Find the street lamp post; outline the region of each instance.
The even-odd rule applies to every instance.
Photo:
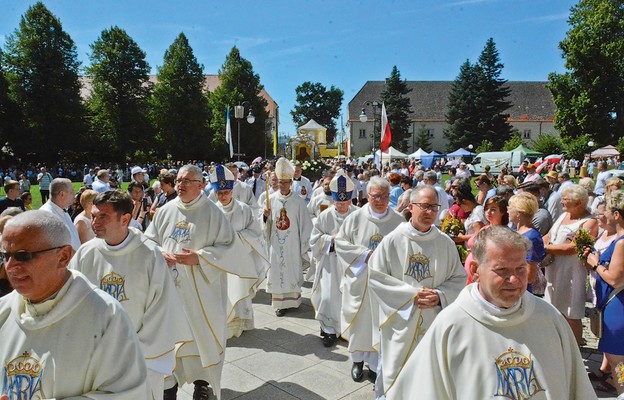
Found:
[[[237,160],[240,161],[240,156],[242,155],[240,149],[240,121],[243,117],[245,112],[245,104],[249,105],[249,112],[246,119],[249,124],[253,124],[255,121],[255,117],[252,112],[251,105],[250,101],[244,101],[238,105],[234,107],[235,114],[235,118],[237,119],[238,140],[237,141]]]
[[[373,122],[372,145],[372,150],[374,154],[375,148],[375,143],[376,123],[377,109],[380,105],[380,103],[377,99],[372,101],[367,101],[363,102],[361,112],[359,116],[360,122],[364,123],[368,121],[368,118],[365,111],[365,106],[372,106],[373,110]]]

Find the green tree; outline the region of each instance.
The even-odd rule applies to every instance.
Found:
[[[19,109],[13,100],[9,95],[9,85],[4,70],[3,63],[0,61],[0,146],[1,145],[7,144],[11,137],[16,138],[21,136],[20,111]],[[2,52],[0,49],[0,60],[2,59]]]
[[[333,85],[328,89],[320,83],[314,83],[306,81],[295,89],[297,95],[295,107],[291,112],[292,119],[296,126],[300,126],[312,119],[327,128],[326,139],[328,143],[332,143],[336,136],[337,131],[336,120],[340,114],[344,92]]]
[[[150,91],[148,74],[151,69],[145,59],[146,54],[130,36],[121,28],[115,26],[103,31],[98,39],[91,45],[90,66],[85,69],[92,78],[92,92],[88,104],[90,115],[92,132],[97,140],[95,144],[106,147],[107,152],[102,154],[105,158],[119,159],[125,156],[131,158],[138,150],[149,154],[156,142],[147,117],[147,104]]]
[[[484,152],[489,152],[493,151],[494,147],[492,142],[488,139],[484,139],[475,151],[477,155],[478,154]]]
[[[209,119],[207,100],[203,90],[204,79],[203,66],[199,64],[185,35],[181,32],[165,53],[162,67],[158,68],[158,81],[154,86],[150,104],[150,115],[157,132],[162,155],[169,154],[176,160],[197,159],[203,159],[209,151],[210,136],[208,127]]]
[[[3,60],[5,64],[10,96],[20,110],[24,128],[20,135],[11,135],[7,140],[17,155],[33,160],[54,161],[62,157],[71,156],[71,149],[79,148],[84,130],[83,120],[84,111],[80,96],[80,88],[78,74],[80,66],[74,41],[63,29],[60,21],[39,1],[29,8],[21,18],[18,28],[7,38]]]
[[[561,138],[563,146],[568,158],[573,158],[579,160],[583,160],[585,154],[589,152],[587,144],[593,138],[588,134],[584,134],[576,137],[564,136]]]
[[[412,91],[407,87],[406,80],[401,80],[401,76],[396,66],[394,66],[389,77],[385,80],[385,86],[380,96],[383,103],[385,103],[386,111],[392,134],[392,146],[404,152],[408,150],[408,139],[411,136],[409,130],[411,123],[409,116],[412,111],[410,99],[407,95]],[[380,138],[376,138],[374,142],[378,143]]]
[[[217,159],[229,158],[229,153],[226,148],[225,136],[226,110],[230,106],[230,112],[234,150],[237,151],[238,143],[237,122],[240,123],[241,134],[240,139],[240,148],[246,159],[251,159],[263,153],[262,149],[268,146],[270,133],[267,129],[268,114],[266,110],[267,102],[260,94],[263,87],[260,83],[260,76],[254,72],[251,62],[241,57],[239,50],[234,46],[226,58],[219,71],[220,85],[209,95],[209,104],[212,111],[210,126],[214,133],[211,142],[213,152],[211,156]],[[254,124],[249,124],[244,118],[238,122],[234,117],[234,107],[244,102],[249,102],[244,104],[245,114],[249,113],[250,107],[255,119]]]
[[[481,74],[478,66],[472,64],[467,59],[460,68],[459,74],[453,83],[449,95],[449,101],[446,119],[449,126],[444,133],[449,142],[448,146],[448,150],[453,150],[459,147],[466,147],[473,142],[480,142],[485,139],[479,129],[479,120],[478,103],[483,96],[479,83]]]
[[[514,149],[519,146],[524,144],[523,140],[519,132],[516,131],[505,141],[502,147],[502,151],[510,151]]]
[[[554,97],[554,102],[557,107],[555,126],[560,132],[562,137],[566,136],[577,137],[587,134],[595,138],[596,142],[602,145],[611,144],[624,135],[624,61],[624,23],[624,5],[622,1],[606,0],[582,0],[571,9],[569,20],[570,28],[565,39],[559,45],[568,71],[562,74],[553,73],[549,74],[549,87]]]
[[[512,127],[507,120],[510,115],[504,112],[511,107],[512,103],[506,100],[510,96],[511,92],[510,88],[506,85],[508,82],[500,77],[504,66],[500,61],[499,54],[492,38],[489,38],[482,52],[479,57],[478,62],[482,75],[483,95],[484,93],[483,105],[480,128],[492,141],[495,147],[500,147],[510,136],[512,132]]]
[[[624,136],[623,136],[618,139],[618,140],[616,148],[620,154],[624,154]]]
[[[563,146],[560,138],[556,135],[549,133],[540,134],[533,144],[533,149],[545,155],[558,154],[562,152]]]
[[[420,148],[427,152],[431,152],[431,141],[425,124],[421,124],[420,128],[419,128],[415,143],[415,150]]]
[[[511,126],[507,121],[508,116],[505,112],[512,104],[506,100],[511,92],[507,85],[507,81],[500,78],[503,67],[493,40],[489,38],[477,62],[473,66],[468,59],[460,68],[460,73],[454,82],[449,95],[449,104],[446,117],[449,127],[444,133],[449,141],[449,148],[464,147],[471,142],[480,142],[486,139],[490,140],[495,148],[500,148],[509,137],[512,130]]]

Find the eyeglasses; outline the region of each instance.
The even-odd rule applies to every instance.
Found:
[[[460,187],[456,185],[451,185],[451,187],[450,185],[451,189],[457,189]]]
[[[422,210],[425,211],[430,211],[437,212],[441,206],[442,205],[437,204],[419,203],[410,203],[417,206]]]
[[[31,252],[25,251],[12,252],[0,251],[0,259],[4,262],[8,262],[9,258],[13,258],[15,261],[22,262],[27,262],[32,260],[36,254],[47,252],[65,247],[65,245],[59,246],[42,250],[34,251]]]
[[[376,201],[384,201],[389,199],[389,195],[376,195],[368,194],[368,196],[372,199]]]
[[[177,180],[176,178],[175,183],[176,184],[182,186],[187,186],[193,183],[199,183],[203,181],[199,180],[189,179],[185,179]]]

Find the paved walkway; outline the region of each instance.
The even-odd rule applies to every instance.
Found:
[[[259,400],[290,400],[294,399],[311,400],[333,399],[370,400],[374,399],[372,382],[365,380],[359,383],[354,382],[350,376],[351,364],[345,342],[340,340],[334,347],[325,348],[321,342],[318,322],[314,320],[313,308],[310,303],[310,283],[306,282],[303,292],[304,300],[299,310],[287,314],[281,318],[276,317],[270,303],[270,295],[260,290],[254,300],[255,323],[256,329],[245,332],[238,338],[228,340],[222,382],[222,399]],[[596,351],[596,341],[587,328],[584,336],[588,339],[588,344],[581,350],[589,370],[596,372],[603,356]],[[184,385],[178,393],[178,400],[192,400],[193,385]],[[602,399],[615,399],[614,395],[597,392],[598,397]]]

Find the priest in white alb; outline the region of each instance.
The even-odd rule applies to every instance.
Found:
[[[588,400],[597,398],[590,382],[575,338],[564,317],[551,305],[527,291],[528,271],[526,256],[531,247],[530,242],[521,235],[502,225],[482,230],[477,236],[472,249],[473,259],[470,266],[475,282],[463,289],[454,303],[444,309],[436,318],[400,372],[393,387],[387,394],[387,400],[420,399],[455,400],[509,399]]]
[[[404,222],[383,239],[369,260],[369,287],[373,309],[373,328],[380,331],[379,342],[376,346],[380,354],[380,361],[375,389],[378,399],[391,389],[398,373],[424,333],[440,311],[454,301],[464,286],[466,279],[466,273],[460,261],[456,247],[451,239],[434,226],[440,207],[437,191],[431,185],[420,185],[413,189],[410,196],[409,208],[411,215],[410,221]]]
[[[209,177],[210,183],[217,198],[217,206],[224,214],[237,235],[236,240],[240,241],[242,245],[249,253],[252,264],[241,265],[242,268],[247,268],[246,275],[254,275],[258,278],[254,281],[242,279],[235,275],[228,273],[228,308],[227,312],[228,318],[228,338],[241,335],[244,330],[254,329],[254,323],[252,299],[255,295],[257,287],[264,278],[269,267],[269,263],[266,257],[266,253],[261,243],[262,232],[260,224],[251,208],[244,203],[233,198],[234,177],[230,170],[218,164]],[[241,249],[237,245],[230,249]],[[238,254],[232,254],[235,258]]]
[[[294,168],[291,162],[282,157],[276,163],[276,174],[279,181],[279,191],[270,195],[268,204],[264,204],[263,215],[263,230],[267,238],[269,257],[271,264],[268,274],[267,283],[267,293],[271,293],[273,306],[276,310],[276,315],[282,317],[289,309],[298,308],[301,303],[301,290],[303,283],[303,270],[309,267],[309,259],[308,252],[310,248],[309,240],[312,229],[312,223],[307,209],[303,199],[291,191]]]
[[[368,203],[348,216],[343,223],[335,240],[335,246],[340,268],[343,274],[342,283],[341,336],[350,342],[348,347],[353,363],[351,373],[352,380],[359,382],[363,379],[363,369],[364,363],[368,364],[370,378],[375,380],[379,355],[373,346],[373,321],[371,305],[368,290],[368,261],[383,238],[405,220],[402,216],[388,207],[389,201],[390,185],[388,181],[380,177],[372,177],[367,187],[367,195]]]
[[[64,222],[56,216],[44,211],[36,210],[22,213],[9,220],[4,228],[0,252],[9,281],[15,290],[0,299],[0,400],[77,399],[122,400],[147,400],[151,398],[146,382],[146,366],[137,334],[127,314],[118,301],[91,284],[83,274],[66,268],[73,254],[70,234]]]
[[[176,182],[178,197],[161,208],[144,234],[159,245],[167,262],[174,274],[178,274],[177,287],[183,303],[185,312],[194,338],[193,342],[184,344],[177,353],[177,364],[174,372],[175,382],[170,379],[166,381],[165,400],[175,399],[178,385],[185,383],[195,383],[193,400],[208,400],[210,383],[217,398],[221,396],[220,384],[227,337],[227,275],[232,274],[255,282],[257,276],[248,276],[244,274],[248,254],[244,249],[231,251],[230,246],[236,246],[235,233],[225,216],[203,193],[205,184],[201,169],[193,165],[185,165],[178,171]]]
[[[332,178],[326,177],[323,181],[323,193],[315,197],[309,202],[307,206],[311,216],[313,223],[318,218],[321,213],[332,205],[334,201],[334,197],[330,188],[330,183],[332,180]]]
[[[139,231],[129,227],[133,209],[133,201],[126,192],[110,190],[99,194],[93,201],[92,216],[92,226],[96,237],[82,245],[72,259],[69,268],[80,271],[94,284],[120,302],[128,314],[135,328],[140,341],[148,370],[148,383],[154,400],[163,398],[165,376],[172,375],[175,364],[175,346],[193,340],[183,311],[183,307],[167,265],[158,247]]]
[[[336,340],[341,331],[341,311],[342,299],[341,286],[343,271],[338,265],[338,261],[335,250],[335,238],[346,217],[358,209],[351,201],[354,188],[353,181],[347,176],[343,174],[338,174],[331,180],[330,187],[334,202],[331,207],[319,215],[315,222],[310,241],[313,256],[316,260],[317,264],[311,296],[311,302],[315,310],[315,318],[320,322],[322,340],[325,347],[331,346]]]

